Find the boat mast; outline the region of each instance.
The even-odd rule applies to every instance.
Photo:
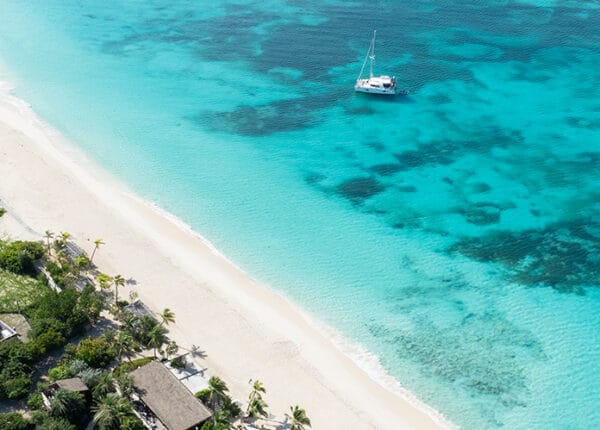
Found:
[[[371,53],[370,58],[370,78],[374,77],[373,76],[373,67],[375,59],[375,44],[376,30],[374,30],[373,37],[371,44],[371,50],[370,48]]]

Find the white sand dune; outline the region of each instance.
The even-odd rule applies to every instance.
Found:
[[[221,255],[205,240],[171,217],[131,194],[125,186],[100,169],[50,127],[42,122],[25,103],[9,94],[5,84],[0,93],[0,205],[9,211],[0,221],[0,233],[8,233],[16,237],[40,238],[45,230],[69,231],[78,245],[91,253],[94,239],[101,238],[107,243],[96,253],[95,262],[104,272],[135,279],[140,299],[158,312],[167,306],[176,313],[176,324],[171,325],[171,337],[184,347],[197,346],[208,355],[199,361],[211,375],[219,375],[228,383],[235,398],[246,399],[249,378],[262,380],[268,390],[266,398],[270,411],[281,418],[291,405],[297,404],[306,409],[315,429],[419,429],[449,427],[440,416],[405,393],[394,393],[376,383],[295,307],[282,297],[258,283]]]

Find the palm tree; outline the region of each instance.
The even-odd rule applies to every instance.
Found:
[[[253,397],[250,401],[246,412],[247,416],[256,419],[260,417],[264,417],[264,418],[268,417],[268,413],[266,409],[268,405],[264,400],[260,394],[256,395],[258,396]]]
[[[95,386],[94,385],[93,394],[95,398],[101,398],[115,392],[115,381],[111,373],[107,372],[103,372],[98,379]]]
[[[48,230],[46,230],[45,233],[45,237],[47,241],[48,254],[50,257],[51,253],[51,247],[50,240],[54,237],[54,233]]]
[[[93,419],[100,429],[106,429],[121,428],[121,425],[126,417],[131,413],[131,406],[127,399],[120,397],[115,393],[109,393],[98,402],[92,409],[94,415]]]
[[[131,334],[125,331],[119,331],[114,343],[114,348],[116,353],[119,360],[120,361],[123,356],[127,357],[131,362],[131,357],[138,348],[138,346]]]
[[[165,308],[161,314],[158,315],[161,317],[161,325],[167,325],[170,323],[174,323],[175,321],[175,313],[168,308]]]
[[[251,400],[257,396],[261,396],[261,393],[266,395],[266,390],[263,385],[261,381],[257,380],[250,380],[249,382],[252,386],[252,390],[249,395],[249,400]]]
[[[159,349],[167,342],[166,329],[161,325],[157,325],[152,328],[148,334],[149,336],[148,347],[153,348],[154,352],[155,359],[157,355],[157,349]]]
[[[64,418],[72,422],[76,421],[84,411],[85,405],[82,395],[76,392],[59,389],[53,394],[50,404],[49,415],[56,418]]]
[[[291,414],[284,414],[290,421],[290,430],[306,430],[306,426],[311,427],[311,422],[307,415],[305,410],[296,405],[297,406],[290,407]]]
[[[97,279],[99,286],[103,289],[109,289],[113,281],[112,277],[106,274],[102,273],[101,273],[97,275]]]
[[[101,245],[105,244],[102,239],[97,239],[95,240],[94,241],[94,248],[90,258],[90,263],[94,262],[93,261],[94,255]]]
[[[266,407],[268,406],[262,398],[262,394],[266,394],[266,390],[264,386],[261,381],[257,380],[250,380],[249,382],[252,386],[252,391],[248,394],[249,401],[246,412],[246,415],[253,418],[257,418],[259,416],[269,416],[266,412]]]
[[[120,286],[124,286],[125,284],[125,280],[122,276],[117,274],[118,275],[115,275],[113,279],[113,283],[115,287],[115,305],[118,306],[118,287]]]
[[[213,423],[216,423],[215,416],[217,411],[217,407],[224,397],[226,392],[229,390],[226,384],[222,379],[217,376],[212,376],[209,380],[207,389],[209,390],[209,394],[208,399],[211,405],[212,410],[216,413],[213,415]]]

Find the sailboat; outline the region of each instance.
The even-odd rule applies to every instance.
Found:
[[[359,75],[356,81],[355,87],[355,91],[366,93],[388,95],[396,95],[396,78],[385,75],[377,76],[373,76],[373,68],[375,61],[375,47],[376,31],[374,31],[370,46],[364,61]],[[370,69],[369,78],[361,78],[367,62],[370,58]]]

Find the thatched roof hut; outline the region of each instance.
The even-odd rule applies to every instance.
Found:
[[[212,416],[211,411],[204,406],[164,365],[157,361],[153,361],[139,368],[131,373],[134,387],[141,400],[164,425],[170,430],[188,430],[198,427]]]
[[[80,378],[76,377],[74,378],[65,379],[56,381],[53,385],[55,385],[57,389],[62,389],[68,391],[78,392],[83,394],[89,390],[88,388]]]

